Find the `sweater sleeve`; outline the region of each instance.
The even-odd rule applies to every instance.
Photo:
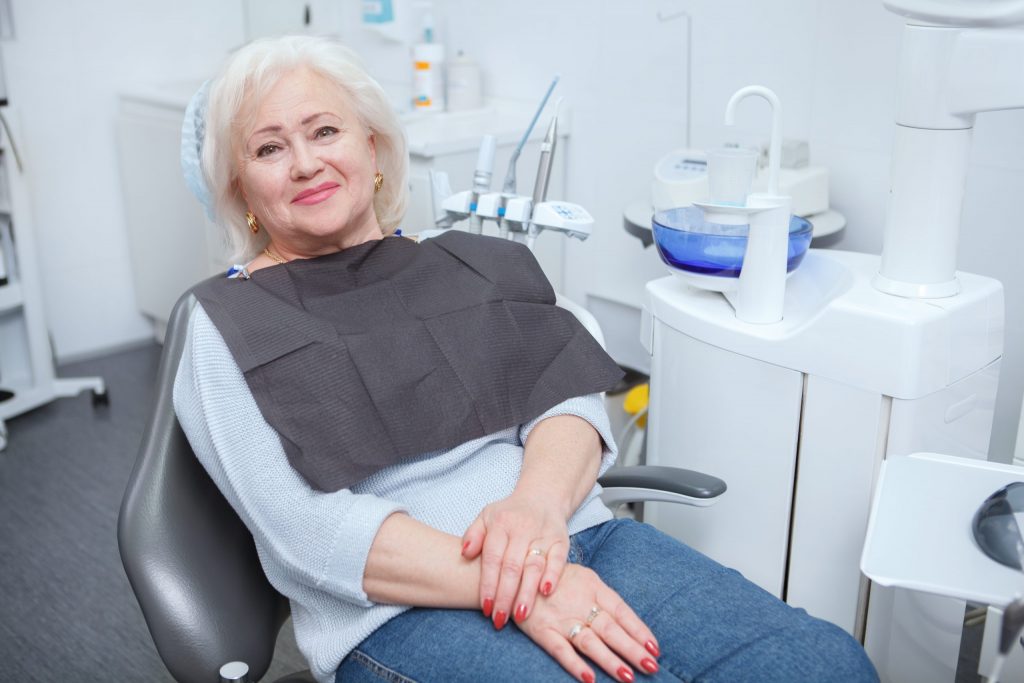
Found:
[[[254,537],[266,573],[273,584],[274,572],[284,572],[289,579],[326,591],[366,608],[371,605],[361,585],[369,551],[379,527],[389,515],[404,508],[396,503],[372,495],[356,494],[347,489],[326,493],[312,489],[290,465],[277,434],[263,418],[241,372],[220,334],[199,304],[190,318],[188,334],[174,385],[174,407],[180,423],[198,459]]]
[[[610,423],[601,394],[592,394],[568,399],[554,406],[537,417],[521,426],[519,430],[519,441],[521,445],[525,445],[530,433],[536,425],[545,419],[560,415],[574,415],[587,421],[597,431],[603,442],[602,463],[598,473],[599,477],[607,471],[615,462],[617,455],[617,446],[611,431]]]

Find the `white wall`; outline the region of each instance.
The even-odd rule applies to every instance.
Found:
[[[209,75],[230,48],[242,42],[242,2],[127,0],[13,0],[16,39],[1,44],[11,104],[19,109],[23,133],[20,142],[28,173],[38,252],[46,267],[42,272],[46,314],[59,357],[71,357],[151,337],[151,328],[135,309],[116,157],[114,121],[118,92],[140,84],[192,79]]]

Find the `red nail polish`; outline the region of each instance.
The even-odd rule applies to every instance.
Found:
[[[493,607],[493,598],[486,598],[483,602],[483,606],[482,611],[485,617],[490,618]]]
[[[652,674],[658,672],[658,664],[654,660],[649,658],[646,658],[641,661],[641,665],[643,669],[647,672]]]
[[[632,671],[627,667],[623,666],[617,670],[617,674],[621,680],[627,683],[634,683],[634,675]]]
[[[495,629],[500,630],[503,628],[507,621],[508,616],[506,612],[502,610],[500,610],[495,613],[494,620],[494,625]]]
[[[463,544],[461,553],[464,555],[471,542],[471,541],[468,540]]]
[[[581,676],[583,683],[595,683],[595,678],[593,674],[589,672],[584,672]]]
[[[657,644],[650,640],[645,643],[645,647],[649,653],[656,657],[660,656],[660,650],[657,645]]]
[[[516,607],[514,618],[517,624],[524,621],[527,615],[527,609],[526,605],[521,603]]]
[[[549,581],[543,584],[541,588],[541,593],[546,597],[550,596],[553,588],[552,583]]]

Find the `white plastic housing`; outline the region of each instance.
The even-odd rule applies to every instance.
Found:
[[[691,205],[693,202],[706,199],[708,195],[708,179],[706,155],[702,150],[678,149],[667,154],[658,161],[654,168],[654,180],[652,186],[652,198],[655,211]]]
[[[788,198],[754,194],[747,198],[748,207],[766,208],[751,215],[746,251],[733,303],[738,319],[755,324],[770,324],[782,321],[785,295],[790,214],[790,203]]]
[[[483,136],[479,150],[474,175],[474,179],[473,190],[478,193],[487,192],[490,188],[491,177],[493,172],[494,160],[496,149],[496,136],[487,134]]]
[[[457,220],[467,217],[470,213],[470,209],[472,198],[472,191],[466,190],[451,195],[442,201],[442,208],[450,215],[455,214]]]
[[[747,206],[738,207],[700,202],[694,204],[703,210],[705,221],[725,225],[749,225],[747,243],[740,275],[737,279],[708,276],[676,271],[686,281],[699,288],[722,292],[734,308],[736,317],[745,323],[762,324],[776,323],[782,320],[785,298],[790,217],[790,202],[788,197],[763,194],[752,194],[747,197]]]
[[[879,273],[873,284],[882,291],[900,296],[920,298],[940,298],[957,294],[956,261],[968,158],[973,129],[947,130],[927,130],[897,125],[891,171],[891,186]]]
[[[1024,23],[1024,0],[882,0],[888,10],[912,20],[938,25],[966,27],[975,26],[1004,26]]]
[[[504,220],[521,224],[527,223],[530,220],[532,208],[532,198],[521,196],[517,196],[508,199],[506,204]]]
[[[483,218],[492,219],[498,219],[500,210],[502,206],[502,193],[498,192],[493,192],[480,195],[477,204],[476,214]]]
[[[593,217],[580,205],[561,201],[549,201],[538,204],[534,209],[531,222],[535,228],[564,232],[569,236],[583,240],[591,235],[594,223]]]
[[[904,297],[941,298],[957,294],[956,259],[961,209],[975,114],[985,111],[1024,108],[1024,31],[906,25],[900,68],[896,135],[893,150],[891,191],[880,272],[874,283],[879,290]],[[1021,0],[999,3],[926,0],[900,0],[886,3],[889,8],[912,18],[927,17],[952,26],[980,26],[1021,21],[1024,16]]]

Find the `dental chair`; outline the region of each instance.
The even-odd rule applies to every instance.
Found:
[[[263,573],[251,535],[200,465],[177,421],[172,402],[173,385],[195,299],[189,291],[177,301],[169,320],[157,378],[155,401],[119,512],[117,535],[121,559],[161,659],[175,679],[182,683],[205,683],[260,680],[269,668],[280,628],[289,616],[289,602],[270,585]],[[604,501],[611,506],[630,501],[665,501],[708,506],[727,489],[723,481],[697,472],[663,467],[612,468],[601,480]],[[584,309],[567,305],[601,341],[595,320]],[[277,683],[314,683],[308,670],[278,678]]]

